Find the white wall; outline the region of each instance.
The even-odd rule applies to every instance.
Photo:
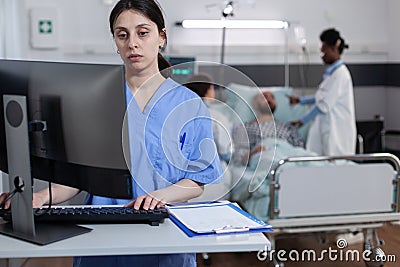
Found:
[[[24,9],[23,1],[19,0],[15,1],[4,0],[0,0],[0,56],[4,58],[5,57],[20,57],[23,53],[23,45],[25,42],[22,38],[28,34],[21,28],[20,20],[21,22],[21,14],[23,13]]]
[[[385,87],[366,87],[360,86],[362,87],[355,87],[354,90],[355,105],[356,117],[357,120],[371,120],[377,115],[381,115],[386,119],[388,111],[387,102],[388,99],[387,96],[388,93]],[[386,123],[392,124],[392,120]]]
[[[0,0],[9,3],[5,7],[6,13],[13,16],[12,24],[7,22],[7,28],[13,29],[12,33],[4,33],[7,40],[17,35],[21,42],[10,42],[7,47],[19,50],[17,56],[14,52],[5,56],[38,59],[61,59],[71,60],[118,61],[108,27],[108,15],[112,6],[106,0],[16,0],[12,1]],[[389,38],[388,31],[388,12],[393,13],[389,19],[398,20],[394,13],[389,7],[398,6],[397,0],[339,0],[335,1],[323,0],[283,0],[279,1],[269,0],[242,0],[236,5],[234,19],[285,19],[293,25],[300,24],[306,29],[310,62],[320,62],[318,34],[327,27],[337,27],[351,46],[344,56],[348,62],[381,62],[387,60]],[[219,61],[222,36],[221,30],[195,30],[184,29],[174,26],[175,22],[185,19],[220,19],[223,0],[159,0],[166,14],[169,43],[167,53],[177,55],[196,55],[199,60]],[[283,51],[284,35],[282,31],[272,30],[244,30],[230,29],[226,35],[226,63],[258,64],[283,63]],[[42,6],[58,7],[59,12],[59,48],[52,50],[44,50],[32,49],[29,43],[29,9]],[[290,62],[302,62],[306,60],[298,55],[299,49],[295,43],[293,33],[289,30]]]
[[[108,26],[108,18],[112,5],[104,3],[108,1],[96,0],[87,0],[83,1],[75,0],[17,0],[23,6],[18,17],[21,27],[17,29],[23,38],[20,53],[18,57],[29,59],[52,60],[80,61],[109,62],[120,62],[119,56],[114,52],[116,51]],[[30,10],[36,7],[52,7],[57,9],[58,17],[57,21],[58,41],[58,47],[54,49],[33,49],[31,45],[30,24]]]
[[[387,13],[386,0],[354,0],[350,1],[342,0],[333,1],[323,0],[283,0],[279,1],[271,0],[253,1],[255,5],[246,5],[247,1],[240,1],[241,5],[237,7],[234,19],[283,19],[295,24],[300,24],[305,28],[309,50],[312,54],[311,61],[319,62],[319,32],[328,27],[337,27],[350,44],[352,49],[345,55],[350,60],[362,62],[366,59],[377,61],[386,59],[387,45],[386,17]],[[221,30],[204,30],[184,29],[171,26],[177,21],[185,19],[219,19],[221,6],[206,8],[207,4],[220,3],[224,1],[214,1],[160,0],[164,8],[169,23],[169,32],[172,37],[169,50],[173,53],[192,53],[199,50],[202,57],[218,56],[221,39]],[[229,30],[226,37],[227,51],[227,62],[232,63],[237,60],[243,61],[240,55],[245,54],[253,62],[268,63],[268,59],[277,60],[270,55],[282,52],[283,36],[274,30]],[[292,53],[297,51],[294,45],[293,35],[291,34],[290,42]],[[292,61],[297,59],[292,56]],[[214,52],[210,55],[206,53]]]
[[[388,0],[388,17],[387,21],[388,25],[387,24],[388,32],[388,49],[389,61],[393,61],[398,62],[400,61],[400,50],[399,46],[400,42],[400,30],[398,26],[400,25],[400,18],[399,14],[400,8],[400,1],[396,0]]]

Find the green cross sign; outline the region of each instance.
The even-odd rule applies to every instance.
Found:
[[[51,34],[53,31],[53,25],[51,20],[39,20],[38,27],[39,25],[39,33],[44,34]]]

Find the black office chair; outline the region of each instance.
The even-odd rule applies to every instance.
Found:
[[[385,152],[390,153],[395,155],[400,158],[400,130],[386,130],[384,133],[383,143],[382,144],[384,153]]]
[[[357,121],[356,124],[358,137],[357,138],[357,148],[356,150],[357,154],[368,153],[374,153],[383,152],[383,142],[385,134],[384,125],[384,120],[382,116],[377,115],[374,120]]]
[[[375,153],[379,153],[383,152],[390,153],[400,158],[400,130],[384,130],[384,120],[382,116],[377,115],[374,120],[362,121],[356,121],[358,135],[357,140],[357,144],[356,153],[360,154]],[[392,164],[391,161],[387,163]]]

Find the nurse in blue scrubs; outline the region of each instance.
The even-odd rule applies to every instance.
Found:
[[[89,197],[88,204],[122,204],[136,208],[153,209],[169,203],[183,202],[201,195],[203,191],[203,185],[220,180],[223,173],[213,138],[211,120],[207,108],[195,93],[167,77],[167,73],[161,72],[170,66],[159,52],[166,44],[167,38],[163,15],[159,4],[154,0],[120,0],[110,13],[110,28],[117,47],[117,51],[125,65],[126,93],[128,104],[126,120],[129,132],[129,147],[124,150],[130,152],[131,162],[131,171],[134,187],[134,197],[132,201],[93,196]],[[194,253],[188,254],[138,255],[87,257],[76,257],[73,265],[82,267],[93,266],[196,266],[196,258]],[[77,189],[57,185],[53,185],[53,203],[64,202],[79,192]],[[44,190],[34,195],[34,206],[40,206],[49,202],[48,190]],[[133,243],[141,240],[132,240]]]
[[[222,174],[221,167],[213,140],[211,121],[207,109],[200,98],[196,94],[169,78],[165,78],[160,71],[163,67],[168,66],[163,61],[159,49],[164,47],[167,39],[163,16],[158,4],[154,1],[148,0],[122,0],[117,3],[110,15],[110,27],[119,53],[125,65],[126,91],[128,104],[127,117],[131,158],[131,171],[134,183],[134,190],[135,200],[131,201],[111,199],[93,196],[91,204],[126,204],[135,208],[153,209],[162,206],[167,203],[182,202],[198,196],[203,192],[203,184],[218,180]],[[74,266],[196,266],[195,254],[166,254],[156,255],[89,257],[75,258]]]

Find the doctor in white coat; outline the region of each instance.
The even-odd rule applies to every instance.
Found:
[[[301,97],[289,96],[290,104],[313,104],[309,112],[299,120],[291,122],[292,124],[300,127],[313,119],[307,139],[306,148],[319,154],[325,156],[330,156],[351,155],[355,153],[356,145],[356,129],[354,99],[352,78],[348,69],[340,57],[344,49],[349,47],[336,29],[327,29],[321,33],[320,40],[322,41],[321,54],[322,59],[325,64],[329,65],[324,74],[315,96],[305,96]]]

